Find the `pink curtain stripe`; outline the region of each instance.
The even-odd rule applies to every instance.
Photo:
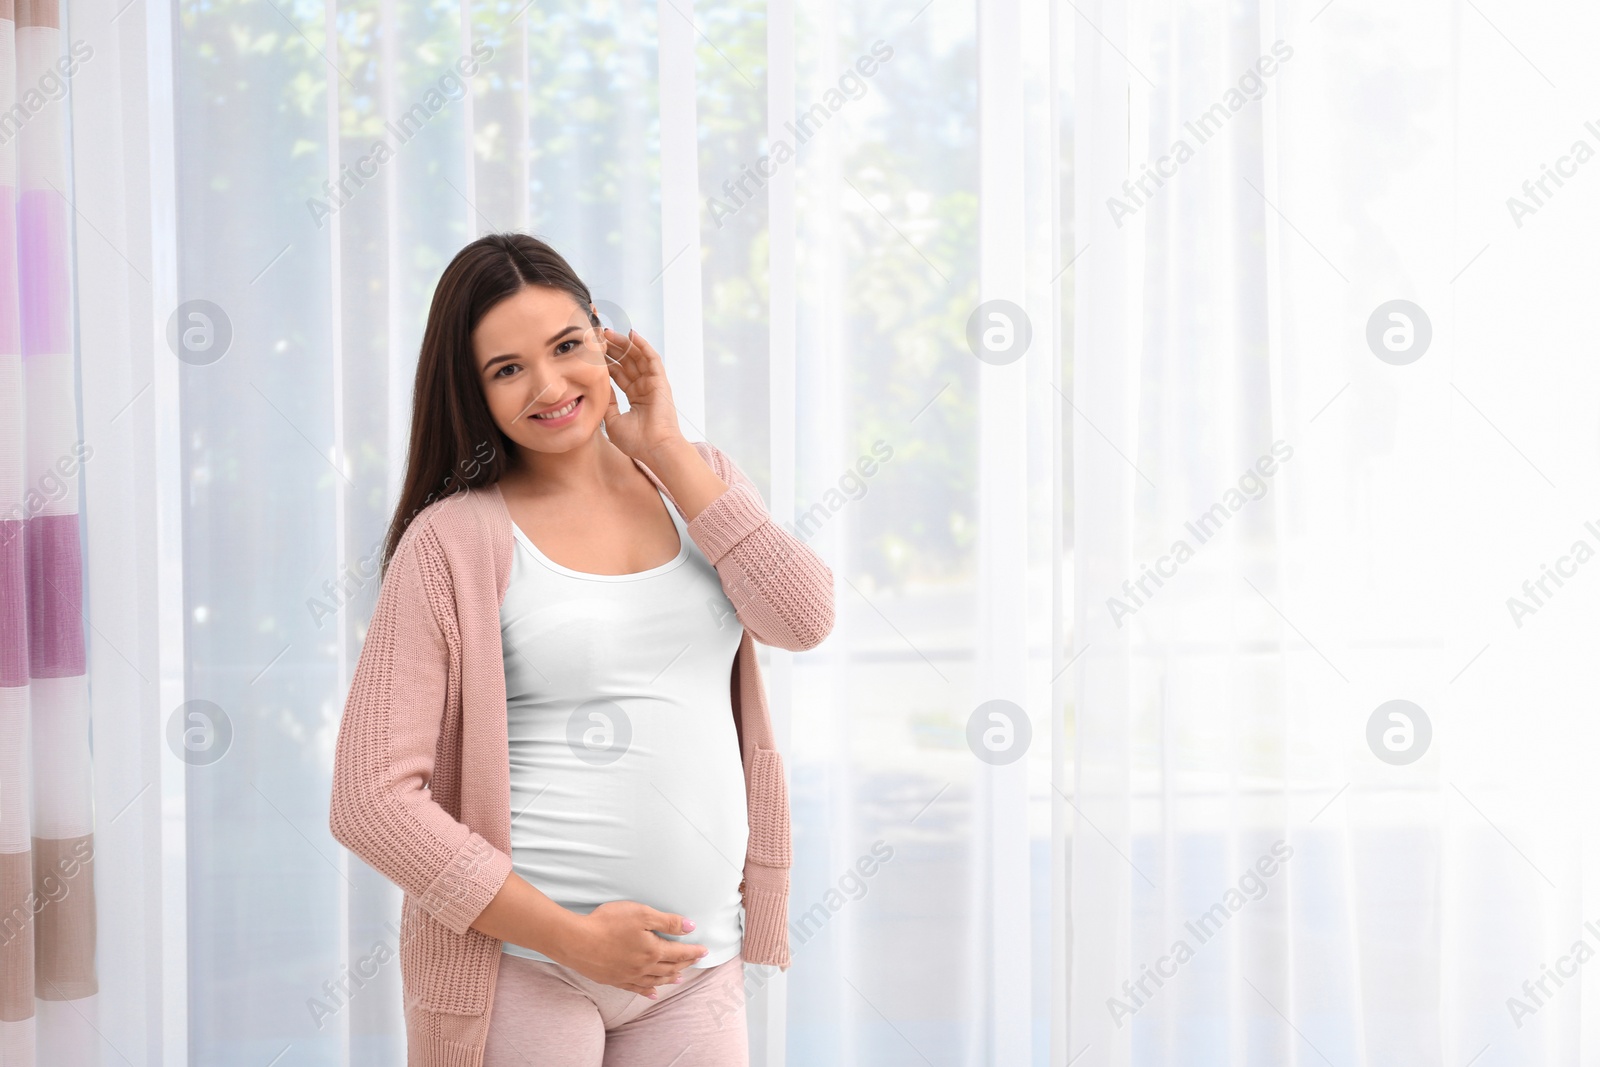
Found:
[[[17,193],[14,183],[14,174],[8,173],[0,177],[0,356],[19,354],[21,341],[18,304],[20,295],[16,253],[17,245]]]
[[[28,645],[32,678],[58,678],[85,674],[85,650],[82,606],[82,568],[77,514],[34,516],[27,521],[26,551],[28,612]]]
[[[0,521],[0,689],[27,686],[30,671],[28,662],[25,563],[25,523],[21,520]]]
[[[20,266],[20,299],[22,352],[26,355],[70,352],[70,291],[68,281],[66,203],[54,189],[23,189],[14,222]]]

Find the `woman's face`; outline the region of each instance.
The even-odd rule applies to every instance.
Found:
[[[473,334],[473,346],[481,384],[493,420],[509,439],[527,450],[561,453],[589,440],[597,432],[613,396],[603,337],[569,293],[544,286],[530,285],[495,305],[485,314]],[[540,416],[560,411],[561,416],[553,418]],[[566,410],[576,400],[576,408]]]

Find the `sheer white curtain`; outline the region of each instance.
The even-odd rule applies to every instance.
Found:
[[[776,517],[819,548],[840,575],[837,633],[812,653],[761,649],[793,803],[792,969],[748,971],[755,1063],[1045,1062],[1054,981],[1064,967],[1062,795],[1051,788],[1067,722],[1045,709],[1069,685],[1064,638],[1061,319],[1071,292],[1059,253],[1063,22],[1045,4],[882,10],[745,4],[221,3],[78,12],[70,32],[96,48],[72,97],[74,228],[85,433],[109,458],[84,479],[94,688],[138,695],[94,704],[102,884],[102,1061],[393,1063],[403,1056],[395,890],[327,837],[325,802],[337,720],[376,591],[375,556],[400,475],[416,347],[437,273],[460,246],[485,230],[523,228],[551,240],[589,281],[608,319],[636,327],[663,349],[689,437],[715,440],[755,476]],[[982,350],[995,300],[1027,343]],[[1018,746],[973,744],[999,721]]]
[[[1596,1000],[1580,968],[1596,952],[1592,767],[1596,588],[1581,563],[1595,553],[1596,395],[1586,294],[1598,280],[1590,242],[1598,199],[1583,165],[1600,144],[1591,120],[1594,73],[1577,42],[1593,39],[1595,12],[1575,5],[1335,3],[1210,6],[1096,2],[1078,8],[1076,201],[1080,241],[1074,386],[1077,709],[1069,1054],[1102,1064],[1569,1064],[1594,1062]]]

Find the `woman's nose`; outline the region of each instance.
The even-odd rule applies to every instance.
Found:
[[[539,378],[530,373],[526,379],[528,386],[528,392],[521,405],[519,418],[529,417],[531,413],[547,406],[561,397],[565,388],[565,381],[558,376],[549,376]]]

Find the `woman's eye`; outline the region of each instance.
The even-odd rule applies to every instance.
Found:
[[[568,340],[558,345],[555,351],[559,355],[564,355],[571,351],[567,346],[570,345],[576,347],[580,343],[575,340]]]
[[[517,368],[518,365],[514,364],[505,364],[497,371],[494,377],[497,378],[505,375],[507,371],[511,371]]]

